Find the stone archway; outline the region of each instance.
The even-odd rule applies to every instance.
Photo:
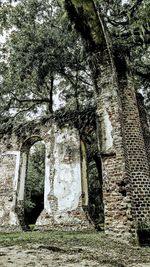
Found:
[[[23,142],[23,143],[20,150],[20,161],[18,183],[17,190],[17,194],[16,209],[17,213],[22,229],[28,229],[28,223],[26,219],[25,212],[25,192],[26,182],[28,174],[29,155],[31,147],[38,142],[42,141],[44,144],[44,142],[40,136],[32,136],[28,138]],[[44,201],[44,196],[43,199]]]

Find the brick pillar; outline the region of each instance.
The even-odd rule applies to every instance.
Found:
[[[133,226],[133,220],[131,210],[131,202],[130,179],[130,175],[126,150],[125,138],[123,129],[122,116],[122,107],[120,98],[118,94],[118,87],[115,69],[110,61],[108,53],[102,56],[100,53],[95,54],[95,65],[99,65],[99,74],[97,77],[96,85],[98,89],[97,92],[97,114],[100,127],[99,132],[99,148],[102,160],[103,184],[104,213],[105,217],[105,232],[111,236],[125,240],[130,240],[132,236]]]
[[[149,174],[150,172],[150,129],[149,127],[147,114],[146,109],[144,103],[144,99],[142,95],[138,93],[139,94],[136,94],[137,101],[139,113],[141,126],[142,128],[143,135],[145,146],[147,156],[149,165]]]
[[[136,97],[133,85],[131,81],[128,77],[122,75],[121,79],[119,80],[119,84],[121,95],[122,100],[123,116],[123,120],[127,152],[131,177],[132,201],[132,212],[134,219],[134,224],[135,228],[138,228],[138,225],[144,223],[144,224],[150,221],[150,185],[149,168],[145,145],[143,136],[143,132],[141,126],[139,114]]]

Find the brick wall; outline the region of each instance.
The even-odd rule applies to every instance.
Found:
[[[128,160],[131,180],[130,179],[132,196],[131,200],[132,208],[132,212],[134,220],[134,226],[136,230],[139,224],[144,223],[142,222],[150,221],[150,181],[148,160],[143,136],[143,132],[137,103],[136,96],[134,91],[134,87],[132,82],[129,78],[124,75],[120,78],[119,82],[120,94],[122,102],[122,109],[125,139]]]
[[[150,130],[148,122],[148,116],[147,111],[144,104],[144,99],[142,95],[140,94],[136,94],[137,102],[139,111],[140,121],[142,128],[143,135],[145,146],[147,157],[148,158],[149,170],[150,172]]]
[[[121,100],[118,93],[118,87],[116,78],[115,71],[111,65],[108,54],[106,52],[105,58],[102,63],[101,58],[100,60],[101,55],[97,53],[96,57],[101,64],[100,67],[101,78],[97,81],[100,92],[98,92],[97,101],[98,104],[97,111],[100,127],[100,151],[102,159],[103,171],[103,194],[104,204],[105,226],[105,232],[109,234],[122,239],[127,240],[131,239],[134,229],[133,225],[133,221],[131,209],[131,197],[130,176],[129,165],[127,155],[127,150],[125,140],[125,135],[123,126],[122,113],[122,107]]]

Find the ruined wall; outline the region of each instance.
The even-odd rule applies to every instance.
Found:
[[[58,227],[77,230],[86,228],[90,228],[89,222],[86,216],[87,216],[82,207],[84,204],[82,201],[82,190],[80,154],[80,142],[77,130],[67,127],[60,130],[53,126],[49,132],[50,135],[53,141],[49,142],[47,149],[46,166],[47,164],[47,174],[45,182],[46,193],[45,196],[45,209],[37,221],[37,228],[40,226],[49,228]]]
[[[145,145],[141,122],[135,93],[134,88],[132,81],[128,76],[122,75],[119,81],[120,94],[122,102],[122,109],[123,129],[125,136],[126,152],[126,156],[128,163],[130,178],[131,203],[132,215],[132,220],[133,226],[137,232],[139,227],[143,224],[144,225],[149,224],[150,220],[150,177],[148,161]]]
[[[97,96],[97,113],[100,127],[99,136],[99,149],[101,154],[103,166],[103,187],[104,203],[105,225],[105,232],[116,237],[126,240],[137,239],[137,231],[141,224],[149,224],[150,218],[150,179],[148,161],[145,145],[140,117],[133,84],[126,72],[126,64],[121,60],[116,63],[117,71],[111,65],[107,52],[103,54],[103,59],[100,53],[95,53],[95,64],[99,64],[101,75],[102,76],[97,78],[97,87],[101,89]],[[118,77],[115,76],[117,72]]]
[[[1,153],[0,172],[0,218],[1,226],[0,231],[8,230],[21,230],[24,205],[24,187],[26,176],[29,149],[36,141],[43,140],[45,144],[46,152],[45,184],[44,201],[44,208],[36,222],[36,229],[57,229],[59,228],[77,230],[82,229],[91,229],[93,226],[89,219],[87,211],[88,203],[86,153],[84,144],[79,137],[78,130],[70,124],[65,124],[60,128],[55,120],[50,118],[40,120],[15,127],[11,135],[5,135],[0,144]],[[149,156],[149,133],[146,122],[146,115],[140,99],[137,103],[133,85],[129,78],[124,76],[118,77],[118,85],[114,85],[113,76],[106,56],[106,64],[104,69],[100,69],[104,77],[97,82],[102,83],[101,89],[101,93],[97,95],[98,100],[97,115],[99,127],[99,140],[98,144],[102,162],[103,182],[103,192],[105,223],[105,232],[110,235],[126,240],[136,239],[136,233],[140,224],[145,223],[149,223],[150,209],[150,181],[148,160]]]
[[[138,94],[136,95],[138,107],[140,119],[140,122],[142,127],[142,131],[144,139],[145,147],[148,160],[149,168],[150,171],[150,130],[148,120],[148,116],[147,111],[144,104],[144,99],[142,95],[140,94]]]
[[[126,240],[130,240],[135,230],[133,226],[133,221],[131,207],[130,175],[127,157],[126,156],[126,150],[125,137],[123,129],[122,112],[122,106],[120,97],[118,93],[118,86],[116,81],[115,70],[114,73],[110,64],[109,56],[106,51],[106,54],[100,67],[101,71],[101,76],[98,80],[98,86],[102,90],[97,94],[98,101],[97,114],[100,127],[99,134],[99,148],[102,160],[103,176],[103,196],[104,202],[105,228],[105,232],[111,236],[119,238]],[[97,61],[101,63],[101,54],[97,53],[95,56]]]
[[[7,231],[10,229],[15,231],[17,230],[21,230],[19,222],[17,216],[15,212],[15,203],[16,195],[15,195],[18,176],[19,164],[18,160],[19,154],[17,151],[11,152],[13,151],[8,151],[6,152],[1,154],[0,163],[0,231]],[[7,228],[9,223],[9,229]]]
[[[1,198],[0,202],[1,208],[0,219],[4,229],[13,230],[12,225],[17,230],[24,226],[24,191],[25,181],[27,173],[28,155],[30,147],[36,142],[40,140],[44,140],[46,151],[45,182],[44,197],[44,209],[37,220],[36,224],[36,228],[49,229],[58,228],[62,227],[73,230],[78,229],[89,228],[90,224],[86,214],[82,207],[82,188],[80,154],[80,140],[77,130],[67,125],[61,128],[60,129],[54,121],[45,122],[39,121],[20,126],[14,130],[10,136],[5,136],[0,145],[1,149],[1,163],[0,167],[1,173],[0,181],[1,189]],[[8,152],[8,146],[10,150]]]

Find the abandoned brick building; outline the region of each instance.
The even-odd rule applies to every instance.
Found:
[[[37,219],[35,226],[38,229],[66,229],[74,230],[93,229],[93,224],[88,215],[88,177],[86,153],[86,146],[78,128],[74,125],[67,122],[60,126],[54,117],[23,124],[15,128],[15,124],[11,131],[1,136],[0,150],[1,154],[0,169],[0,231],[21,231],[23,226],[24,192],[29,149],[36,141],[43,140],[46,148],[45,165],[44,208]],[[98,137],[98,147],[102,165],[102,172],[104,215],[105,219],[104,226],[105,232],[110,235],[127,240],[136,236],[137,229],[141,224],[150,224],[150,133],[142,96],[140,95],[135,96],[131,89],[125,96],[121,98],[119,103],[117,96],[108,91],[102,95],[101,102],[101,112],[97,113],[96,116],[99,125],[97,131]]]

